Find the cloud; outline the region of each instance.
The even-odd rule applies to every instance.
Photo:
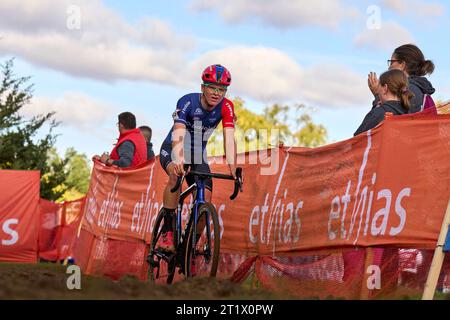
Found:
[[[228,67],[232,75],[232,84],[229,91],[231,95],[246,96],[267,103],[286,101],[306,102],[323,107],[344,107],[358,105],[366,102],[368,94],[364,77],[345,67],[333,65],[316,65],[312,67],[303,68],[289,56],[277,49],[262,47],[233,46],[225,49],[208,52],[191,63],[190,70],[193,75],[206,65],[220,63]]]
[[[56,121],[61,121],[61,126],[66,126],[73,127],[82,131],[96,129],[104,124],[112,125],[111,119],[116,118],[120,112],[118,107],[108,103],[101,101],[79,92],[66,92],[60,98],[40,97],[34,97],[29,105],[26,105],[22,110],[22,115],[29,117],[41,114],[45,114],[51,112],[56,112],[55,117]]]
[[[100,0],[66,0],[56,1],[46,0],[25,2],[9,0],[1,0],[0,5],[0,25],[1,31],[0,54],[17,55],[37,65],[59,70],[73,76],[84,77],[111,82],[121,79],[134,80],[143,80],[169,84],[180,84],[184,82],[177,75],[180,64],[184,63],[184,54],[195,48],[195,40],[192,36],[180,34],[167,23],[158,19],[145,17],[134,25],[127,23],[119,14],[103,5]],[[80,29],[69,28],[72,21],[78,21]],[[75,6],[79,10],[69,10]]]
[[[204,11],[215,11],[219,12],[223,20],[228,23],[240,23],[255,20],[274,27],[282,29],[310,26],[318,26],[332,29],[336,28],[343,20],[353,18],[359,15],[359,12],[354,8],[344,5],[344,1],[328,0],[322,0],[310,1],[306,3],[302,0],[260,0],[256,1],[234,0],[223,1],[217,0],[194,0],[190,6],[193,11],[201,12]]]
[[[109,8],[99,0],[46,0],[23,2],[12,0],[1,0],[0,5],[0,55],[7,54],[18,56],[36,65],[61,71],[69,75],[110,82],[121,80],[147,81],[180,86],[191,86],[200,82],[199,75],[207,64],[223,63],[233,71],[233,91],[242,96],[265,102],[280,102],[293,100],[323,105],[327,107],[354,105],[363,101],[365,89],[357,89],[367,81],[350,69],[336,66],[317,66],[305,68],[301,66],[287,54],[274,48],[239,46],[220,43],[214,45],[220,49],[201,54],[189,62],[190,57],[196,41],[191,36],[178,32],[167,23],[158,19],[147,17],[133,24],[126,21],[120,14]],[[196,0],[193,5],[196,10],[215,10],[218,6],[228,19],[243,19],[247,16],[252,15],[263,21],[282,28],[310,25],[318,25],[332,28],[348,15],[342,1],[322,0],[305,5],[302,1],[283,1],[277,4],[264,0],[253,3],[233,0],[222,3],[212,0],[208,3],[200,0]],[[93,125],[112,112],[106,104],[78,93],[66,93],[59,99],[35,98],[34,105],[35,110],[58,110],[58,119],[69,125],[81,128],[86,125]],[[71,29],[66,26],[78,12],[74,8],[80,11],[80,29]],[[91,117],[98,120],[90,122]],[[85,110],[78,114],[78,109]]]
[[[425,18],[430,18],[442,16],[445,14],[445,7],[439,3],[427,1],[419,0],[382,0],[382,5],[395,12],[401,15],[407,15]]]
[[[380,29],[367,29],[355,37],[354,42],[357,47],[362,47],[374,49],[383,50],[393,51],[397,47],[404,44],[409,43],[414,43],[415,41],[413,37],[410,32],[403,27],[397,23],[392,21],[382,22]]]

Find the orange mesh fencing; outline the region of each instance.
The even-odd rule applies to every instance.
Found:
[[[60,223],[58,217],[58,213],[60,209],[60,205],[51,201],[47,200],[41,198],[39,202],[40,212],[40,221],[39,240],[38,238],[39,246],[39,259],[47,261],[57,261],[57,249],[58,251],[57,240],[58,232]]]
[[[75,244],[80,227],[84,210],[85,197],[72,201],[64,202],[60,208],[60,212],[61,222],[58,237],[58,241],[57,260],[64,260],[68,258],[73,257],[73,248]]]
[[[73,256],[73,250],[81,224],[84,207],[85,197],[72,201],[57,203],[43,199],[40,199],[39,205],[40,209],[39,247],[39,257],[41,260],[54,262],[64,260]]]

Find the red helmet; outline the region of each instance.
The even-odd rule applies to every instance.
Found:
[[[207,67],[203,72],[202,74],[202,78],[203,82],[209,83],[220,84],[218,85],[229,86],[231,83],[231,75],[229,71],[224,67],[218,64],[214,65],[212,65]]]

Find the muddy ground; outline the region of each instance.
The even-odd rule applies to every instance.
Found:
[[[157,285],[144,282],[132,277],[125,277],[118,281],[113,281],[107,278],[94,277],[85,275],[81,276],[81,290],[68,290],[67,285],[67,280],[70,275],[66,273],[67,267],[48,263],[32,264],[10,264],[0,263],[0,299],[89,299],[153,299],[163,300],[170,299],[192,299],[196,300],[215,299],[242,299],[246,300],[275,299],[290,299],[286,296],[282,296],[260,289],[253,289],[247,284],[242,285],[231,283],[230,281],[205,278],[195,278],[178,282],[170,286],[166,285]]]

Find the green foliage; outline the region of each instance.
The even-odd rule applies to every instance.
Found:
[[[72,148],[68,148],[63,159],[57,153],[55,149],[50,149],[48,156],[48,165],[50,169],[41,179],[46,185],[47,194],[40,193],[46,199],[57,201],[69,201],[77,199],[87,193],[89,185],[90,173],[90,169],[86,155],[78,153]]]
[[[66,179],[66,170],[65,170],[68,161],[60,158],[60,157],[54,148],[53,148],[48,151],[47,165],[45,173],[41,174],[41,197],[50,200],[54,201],[61,197],[66,191],[67,187],[64,183]]]
[[[27,85],[31,77],[16,77],[13,73],[13,60],[8,60],[1,68],[2,77],[0,87],[0,169],[23,170],[39,170],[41,174],[41,197],[50,200],[73,200],[73,197],[78,197],[87,192],[89,181],[90,170],[86,156],[79,154],[74,149],[68,149],[63,160],[53,147],[57,136],[51,132],[59,125],[53,118],[53,112],[28,118],[23,117],[23,107],[30,103],[33,96],[33,85]],[[43,135],[42,130],[48,126],[48,133]]]
[[[89,187],[90,175],[90,168],[88,159],[86,155],[84,154],[77,153],[73,148],[69,148],[66,152],[64,161],[67,163],[65,168],[66,172],[66,178],[64,184],[67,188],[63,195],[57,201],[69,201],[77,199],[81,197],[87,193]]]
[[[30,77],[16,77],[13,73],[13,60],[8,60],[5,64],[1,65],[2,78],[0,88],[0,169],[25,170],[40,170],[42,177],[52,169],[47,165],[47,153],[55,143],[56,137],[52,132],[58,124],[53,118],[54,113],[49,113],[35,116],[29,119],[24,118],[21,113],[21,109],[31,101],[33,94],[33,85],[28,85]],[[49,184],[44,178],[41,182],[41,191],[45,194],[49,194]],[[36,137],[45,124],[49,128],[49,132],[39,138]]]
[[[86,155],[77,153],[73,148],[69,148],[66,153],[65,157],[68,164],[68,174],[66,179],[66,183],[69,188],[73,188],[77,190],[82,193],[87,193],[89,185],[90,172],[90,168],[88,164],[88,159]]]
[[[277,104],[265,108],[263,114],[257,114],[244,107],[244,101],[238,97],[233,100],[237,120],[235,133],[238,152],[243,152],[271,148],[279,145],[280,142],[286,145],[292,146],[317,147],[327,143],[327,131],[324,126],[313,123],[310,112],[304,105],[284,106]],[[208,154],[213,156],[223,154],[223,130],[220,125],[211,137],[207,146]]]

